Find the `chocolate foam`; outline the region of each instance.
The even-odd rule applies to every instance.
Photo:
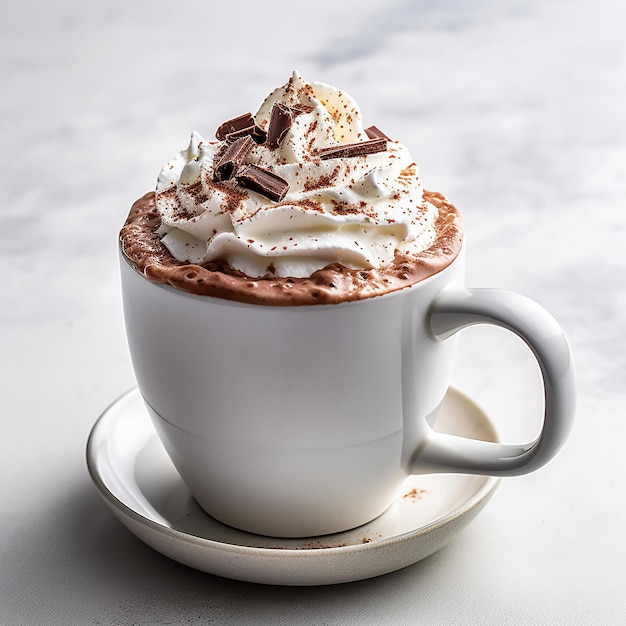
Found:
[[[203,265],[191,264],[176,260],[161,242],[157,231],[161,220],[155,204],[155,192],[149,192],[135,202],[120,233],[121,251],[138,271],[154,282],[169,285],[189,293],[255,304],[277,306],[289,306],[319,304],[332,304],[366,299],[406,288],[439,272],[452,263],[461,250],[463,236],[460,216],[456,208],[439,193],[424,191],[424,199],[437,207],[439,214],[435,222],[437,237],[430,247],[415,255],[397,253],[392,263],[382,268],[359,270],[350,269],[338,263],[330,264],[306,278],[281,278],[270,274],[259,278],[252,278],[232,268],[225,262],[216,261]]]

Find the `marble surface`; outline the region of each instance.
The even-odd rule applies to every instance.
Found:
[[[0,624],[375,624],[380,623],[617,624],[626,622],[626,525],[624,457],[626,378],[626,164],[624,3],[607,0],[501,2],[483,0],[363,2],[322,0],[303,6],[268,0],[260,5],[244,2],[219,9],[207,2],[23,2],[5,6],[0,24],[0,137],[0,205],[2,281],[2,434],[0,438]],[[248,107],[253,110],[273,87],[283,83],[295,67],[306,77],[341,86],[359,100],[367,120],[410,146],[427,188],[441,190],[462,209],[469,241],[469,285],[511,288],[538,300],[562,322],[575,352],[579,383],[578,418],[568,444],[550,465],[529,476],[505,480],[486,509],[455,541],[426,561],[378,579],[327,588],[274,588],[234,582],[204,574],[164,558],[132,536],[102,503],[87,474],[83,454],[89,430],[102,409],[134,384],[123,328],[116,253],[117,232],[133,199],[153,187],[159,167],[184,145],[192,128],[209,135],[218,123]],[[454,383],[485,408],[510,442],[531,437],[540,422],[541,398],[537,369],[524,347],[503,332],[483,328],[466,330]],[[246,17],[236,24],[230,12]]]

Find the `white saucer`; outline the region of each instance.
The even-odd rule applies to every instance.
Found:
[[[157,437],[138,390],[133,389],[113,403],[96,422],[87,445],[87,462],[90,475],[103,498],[123,524],[148,545],[176,561],[206,572],[238,580],[279,585],[318,585],[348,582],[373,577],[406,567],[434,553],[470,522],[488,501],[499,481],[489,477],[438,474],[408,477],[400,497],[381,517],[354,530],[318,538],[296,539],[273,539],[236,530],[212,519],[197,505],[179,476]],[[437,430],[477,438],[496,440],[494,429],[486,416],[473,402],[456,390],[449,389],[436,425]]]

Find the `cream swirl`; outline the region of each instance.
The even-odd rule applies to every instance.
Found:
[[[161,217],[159,235],[171,254],[180,261],[201,264],[220,259],[251,277],[274,276],[303,278],[332,263],[340,263],[351,269],[381,268],[391,263],[397,253],[416,254],[430,247],[436,238],[435,221],[439,211],[424,199],[417,168],[406,147],[395,141],[386,141],[386,151],[336,158],[319,158],[324,148],[369,141],[358,105],[348,94],[323,83],[306,82],[295,72],[289,81],[268,96],[254,117],[254,122],[263,132],[267,131],[276,102],[297,111],[278,145],[252,142],[241,165],[255,165],[270,171],[288,183],[287,193],[280,200],[270,199],[263,194],[240,185],[236,177],[225,180],[216,180],[215,168],[231,140],[207,142],[194,131],[188,147],[163,168],[157,183],[156,205]]]

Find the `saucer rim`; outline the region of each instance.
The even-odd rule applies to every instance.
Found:
[[[108,488],[97,469],[97,462],[94,441],[113,408],[134,393],[139,393],[138,387],[134,386],[113,400],[102,412],[93,425],[87,439],[86,458],[88,472],[100,494],[117,515],[124,515],[140,525],[145,526],[165,537],[203,548],[246,556],[279,556],[283,558],[310,558],[314,556],[320,558],[331,554],[335,555],[384,549],[390,546],[395,546],[435,532],[459,518],[467,515],[474,509],[485,504],[493,494],[500,482],[501,478],[485,476],[485,482],[460,506],[453,509],[439,518],[408,531],[370,542],[328,547],[286,547],[282,548],[244,545],[197,536],[163,524],[136,511],[125,503]],[[495,440],[499,440],[495,427],[484,411],[469,396],[452,386],[446,392],[456,396],[480,415],[491,430]],[[329,538],[341,533],[336,533],[331,535],[307,537],[309,541]],[[269,541],[280,541],[280,538],[268,537]]]

